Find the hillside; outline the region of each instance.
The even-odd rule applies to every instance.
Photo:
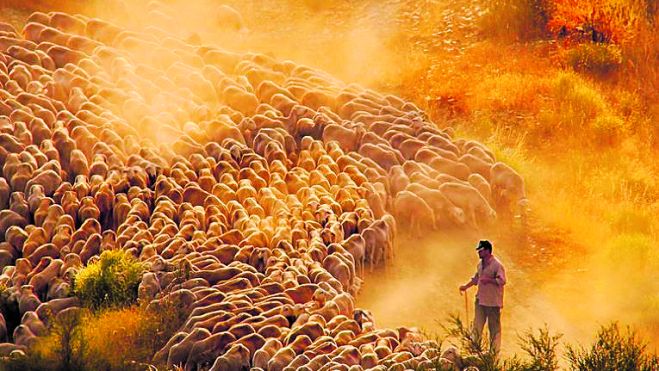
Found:
[[[655,354],[659,343],[659,284],[650,279],[658,267],[656,250],[659,186],[654,178],[659,130],[657,10],[652,1],[447,1],[305,1],[298,2],[248,1],[142,2],[12,2],[2,5],[3,28],[2,51],[2,174],[7,195],[3,203],[3,313],[7,335],[2,354],[30,349],[34,366],[58,356],[56,343],[71,335],[75,367],[129,367],[125,357],[110,354],[108,347],[132,354],[130,367],[185,365],[190,368],[254,366],[260,350],[262,367],[351,364],[394,367],[436,367],[438,345],[428,339],[441,334],[450,312],[464,317],[465,303],[456,288],[471,276],[478,260],[472,248],[479,239],[491,239],[509,274],[503,318],[505,358],[524,351],[514,335],[546,325],[566,344],[589,343],[599,328],[613,322],[632,326]],[[49,300],[60,300],[71,315],[52,317],[43,313]],[[427,188],[450,196],[452,187],[460,190],[445,208]],[[525,192],[495,180],[518,176],[524,179]],[[48,13],[57,10],[86,15],[76,18]],[[406,207],[420,198],[428,211]],[[106,286],[97,276],[128,287]],[[461,201],[474,190],[471,206]],[[114,256],[104,250],[127,252]]]

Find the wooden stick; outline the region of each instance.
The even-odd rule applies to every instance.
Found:
[[[468,302],[468,292],[466,289],[464,292],[465,308],[465,312],[466,316],[465,323],[467,324],[469,323],[469,319]]]

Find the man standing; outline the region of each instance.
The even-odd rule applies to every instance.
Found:
[[[500,318],[503,301],[504,286],[506,282],[505,270],[502,264],[492,253],[492,245],[490,241],[486,240],[481,240],[478,244],[477,249],[480,260],[475,274],[467,284],[460,286],[460,291],[463,292],[472,286],[478,286],[475,303],[475,311],[473,333],[476,339],[481,339],[482,334],[485,323],[487,320],[490,337],[490,350],[498,354],[500,350],[501,342],[501,323]]]

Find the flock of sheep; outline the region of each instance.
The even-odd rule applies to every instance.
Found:
[[[345,85],[320,71],[260,54],[240,54],[175,38],[157,28],[135,33],[101,20],[55,12],[32,14],[21,32],[0,22],[0,280],[19,313],[0,313],[0,357],[28,351],[56,315],[81,306],[71,291],[74,275],[106,250],[124,249],[149,265],[139,287],[139,300],[156,304],[175,298],[181,302],[188,318],[175,335],[154,355],[153,364],[181,365],[185,370],[206,369],[322,370],[403,369],[427,366],[441,355],[414,328],[378,329],[369,311],[355,308],[354,301],[365,270],[384,264],[394,256],[395,237],[403,231],[418,234],[437,229],[480,229],[518,213],[525,200],[522,178],[478,142],[452,138],[452,131],[438,129],[414,104],[353,85]],[[187,278],[176,274],[182,265],[190,272]]]

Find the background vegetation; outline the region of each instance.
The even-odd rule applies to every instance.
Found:
[[[658,147],[659,141],[659,22],[658,2],[651,0],[484,0],[467,7],[463,2],[452,2],[427,8],[420,18],[411,22],[416,34],[395,44],[408,51],[405,65],[416,65],[398,80],[392,77],[388,85],[426,109],[438,125],[454,127],[459,136],[478,139],[488,144],[498,156],[523,174],[531,200],[532,216],[528,235],[514,236],[504,229],[498,239],[510,248],[511,259],[525,270],[525,278],[533,280],[534,291],[547,295],[559,305],[564,321],[575,324],[591,324],[591,331],[614,318],[635,326],[650,342],[649,349],[655,352],[659,343],[659,284],[647,276],[659,267],[659,253],[650,246],[658,239],[659,221]],[[570,333],[570,338],[586,339],[586,334]]]

